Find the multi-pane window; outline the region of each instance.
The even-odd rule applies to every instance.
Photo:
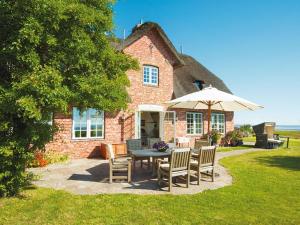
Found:
[[[84,111],[80,111],[78,108],[74,107],[73,110],[73,138],[77,139],[86,138],[103,138],[104,136],[104,113],[103,111],[99,111],[95,109],[88,109]]]
[[[203,128],[202,113],[194,112],[187,112],[186,116],[187,124],[187,134],[197,135],[198,134],[202,134],[203,132]]]
[[[144,66],[143,69],[143,83],[145,84],[156,85],[157,87],[158,83],[158,68],[153,66]]]
[[[212,113],[211,116],[211,128],[212,130],[216,130],[223,134],[225,134],[225,115],[222,113]]]

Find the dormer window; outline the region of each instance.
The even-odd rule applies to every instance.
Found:
[[[202,80],[195,80],[193,83],[198,90],[202,90],[204,87],[205,82]]]
[[[147,85],[151,85],[158,86],[158,76],[159,76],[158,72],[158,68],[153,66],[145,65],[143,67],[143,83]]]

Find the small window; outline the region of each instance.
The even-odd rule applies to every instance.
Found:
[[[196,135],[202,134],[203,132],[203,128],[202,113],[194,112],[187,112],[186,116],[187,128],[187,134]]]
[[[225,134],[225,115],[222,113],[212,113],[211,116],[211,129],[214,130],[215,130],[223,134]]]
[[[103,138],[104,136],[104,113],[103,111],[99,111],[95,109],[90,109],[83,111],[79,112],[81,111],[77,108],[75,106],[73,109],[73,138],[75,139],[92,138]]]
[[[202,80],[195,80],[193,83],[196,87],[198,90],[202,90],[204,87],[205,82]]]
[[[153,66],[144,66],[143,69],[143,82],[144,84],[153,85],[157,86],[158,84],[158,76],[159,76],[158,72],[158,68]]]

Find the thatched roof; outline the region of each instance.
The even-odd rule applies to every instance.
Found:
[[[118,43],[112,43],[118,50],[122,50],[133,43],[139,39],[149,31],[153,29],[157,31],[168,47],[173,54],[176,60],[174,65],[174,99],[190,93],[194,92],[198,90],[194,84],[196,80],[204,81],[205,85],[211,85],[224,92],[231,93],[231,92],[221,79],[212,73],[196,60],[190,56],[178,53],[176,49],[163,30],[157,23],[149,22],[145,22],[134,27],[131,34],[124,40],[122,40]]]
[[[227,93],[231,93],[231,92],[222,80],[215,75],[206,68],[196,60],[192,57],[187,55],[181,54],[180,56],[184,61],[185,65],[181,67],[174,70],[174,97],[177,98],[190,93],[198,91],[197,87],[194,84],[195,80],[199,80],[204,81],[206,86],[211,85],[216,88]]]
[[[124,40],[120,42],[120,43],[117,47],[118,50],[122,50],[133,43],[139,39],[146,33],[151,30],[156,30],[168,47],[170,51],[173,55],[175,59],[175,62],[173,66],[176,68],[181,66],[185,64],[184,63],[177,51],[176,49],[165,33],[162,29],[157,23],[149,22],[145,22],[145,23],[137,25],[132,29],[132,33]]]

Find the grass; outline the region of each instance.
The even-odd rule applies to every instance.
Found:
[[[300,131],[296,131],[280,130],[276,130],[275,133],[280,135],[281,136],[288,136],[293,139],[300,139]],[[243,140],[245,142],[255,142],[256,140],[255,136],[251,137],[244,137]]]
[[[275,133],[280,135],[283,136],[289,136],[291,138],[300,139],[300,131],[295,131],[281,130],[282,131],[278,130],[280,131],[275,131]]]
[[[158,196],[148,195],[143,196],[126,194],[112,195],[96,195],[86,196],[74,195],[66,192],[43,188],[25,190],[21,197],[0,199],[0,224],[300,224],[300,140],[292,139],[290,149],[268,150],[261,152],[254,152],[238,156],[225,158],[220,162],[228,168],[234,179],[234,184],[220,189],[207,191],[194,195],[183,195],[179,196],[167,195]]]
[[[245,145],[241,145],[243,146],[229,147],[218,147],[217,150],[219,152],[227,152],[237,150],[243,150],[252,148],[255,146]]]

